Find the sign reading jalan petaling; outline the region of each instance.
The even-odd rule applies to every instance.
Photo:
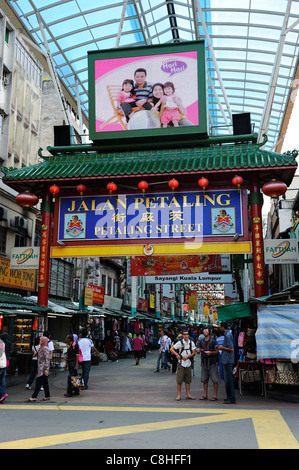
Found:
[[[211,191],[174,192],[106,195],[96,195],[84,197],[60,197],[56,213],[56,223],[55,241],[70,246],[103,245],[117,245],[121,243],[144,244],[156,244],[177,243],[182,244],[189,241],[195,241],[199,243],[205,240],[213,241],[226,240],[231,240],[234,234],[245,235],[245,241],[247,233],[244,233],[242,212],[244,203],[241,190],[222,189]]]

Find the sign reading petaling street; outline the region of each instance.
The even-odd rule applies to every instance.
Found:
[[[59,228],[58,239],[62,241],[73,240],[108,241],[119,240],[162,239],[231,236],[236,233],[243,235],[240,191],[236,190],[224,191],[224,190],[217,191],[147,194],[136,194],[132,195],[126,194],[83,197],[62,197],[60,201]]]
[[[133,254],[138,255],[147,253],[140,251],[141,246],[151,246],[155,248],[154,254],[162,254],[163,250],[159,253],[156,247],[164,244],[164,253],[176,254],[180,251],[184,253],[200,252],[200,248],[203,242],[213,242],[220,254],[226,250],[219,247],[218,241],[228,241],[236,252],[243,252],[242,242],[236,243],[232,241],[234,234],[238,233],[246,242],[246,252],[250,251],[251,246],[247,236],[247,224],[243,229],[243,221],[242,210],[246,208],[246,193],[236,189],[218,189],[202,191],[145,193],[93,195],[80,197],[76,196],[60,197],[56,205],[55,216],[57,222],[54,243],[62,245],[55,251],[52,247],[52,256],[59,252],[61,256],[68,253],[67,247],[87,247],[103,245],[107,248],[113,246],[113,250],[109,251],[109,255]],[[80,254],[73,251],[71,256],[82,256],[82,251]],[[121,244],[127,248],[122,252],[119,248]],[[139,251],[133,249],[139,244]],[[184,249],[176,247],[185,245]]]

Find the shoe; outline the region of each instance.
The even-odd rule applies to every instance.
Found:
[[[4,401],[7,396],[8,398],[8,394],[6,393],[0,398],[0,402]]]
[[[26,389],[31,390],[31,386],[28,384],[26,384]]]
[[[236,402],[232,402],[228,400],[224,400],[223,403],[224,404],[236,404]]]
[[[43,385],[42,387],[41,385],[40,391],[44,391]]]
[[[84,386],[80,388],[82,389],[80,390],[87,390],[88,389],[87,385],[86,387]]]
[[[74,395],[70,394],[67,393],[63,395],[66,397],[71,397]]]
[[[159,369],[155,369],[157,370],[154,370],[154,372],[159,372]]]

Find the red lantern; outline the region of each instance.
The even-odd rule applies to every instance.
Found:
[[[236,175],[232,180],[232,183],[238,187],[239,189],[240,187],[240,186],[243,182],[243,178],[240,176]]]
[[[111,182],[109,183],[108,183],[106,187],[107,187],[107,190],[109,190],[110,194],[115,191],[117,190],[117,185],[115,183]]]
[[[278,199],[278,197],[284,195],[287,189],[287,185],[284,183],[280,181],[273,180],[269,182],[264,184],[262,188],[262,191],[265,195],[275,199]]]
[[[85,185],[81,184],[80,184],[76,187],[77,193],[78,191],[81,197],[82,197],[87,188],[86,187]]]
[[[198,180],[198,185],[204,189],[205,190],[209,183],[209,180],[207,178],[203,177]]]
[[[179,182],[174,178],[172,179],[168,182],[169,187],[173,190],[178,188],[179,184]]]
[[[39,197],[27,191],[26,192],[18,194],[16,197],[16,202],[23,207],[32,207],[36,205],[39,201]]]
[[[60,189],[55,183],[54,185],[50,186],[49,191],[50,189],[50,191],[54,196],[55,198],[55,195],[59,193]]]
[[[141,191],[142,189],[142,192],[146,192],[144,191],[147,190],[149,185],[146,181],[143,180],[139,182],[138,187]]]

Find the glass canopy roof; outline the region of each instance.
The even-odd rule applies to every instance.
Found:
[[[293,0],[87,0],[9,0],[10,4],[40,47],[50,51],[57,72],[75,98],[77,85],[82,111],[88,118],[88,84],[87,51],[109,49],[118,47],[139,46],[205,39],[208,76],[208,94],[210,135],[232,132],[232,114],[251,112],[251,121],[261,141],[264,133],[269,137],[265,148],[275,150],[277,144],[283,137],[280,132],[289,97],[290,88],[293,84],[297,66],[299,35],[299,0]]]

